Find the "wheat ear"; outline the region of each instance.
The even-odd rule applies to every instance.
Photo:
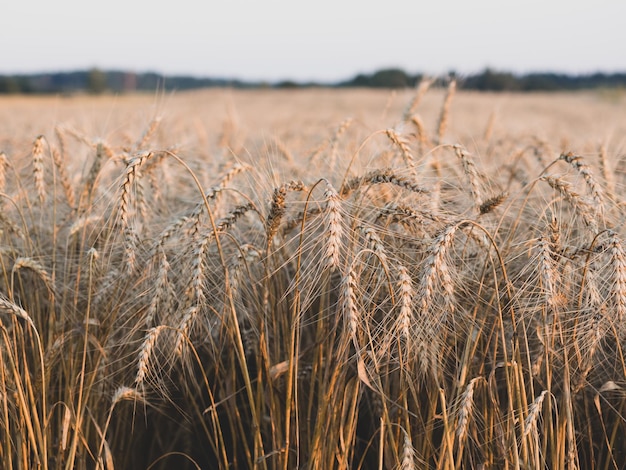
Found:
[[[343,197],[347,196],[361,187],[367,185],[371,185],[387,183],[392,184],[412,192],[421,193],[427,193],[428,191],[418,185],[413,179],[409,179],[396,173],[390,169],[384,169],[367,173],[365,175],[352,178],[350,180],[346,181],[341,190],[341,194]]]
[[[12,270],[14,272],[21,269],[27,269],[32,271],[38,275],[42,280],[50,292],[54,292],[54,283],[50,275],[42,264],[31,258],[27,257],[18,257],[15,261]]]
[[[285,212],[286,205],[285,202],[288,191],[303,191],[307,188],[301,181],[291,181],[280,186],[274,189],[271,203],[269,213],[266,219],[266,229],[268,245],[270,244],[277,232]]]
[[[178,329],[178,333],[175,345],[174,351],[177,356],[182,357],[185,350],[185,345],[188,340],[191,329],[199,312],[199,308],[196,304],[188,309],[180,322]]]
[[[442,107],[438,123],[437,142],[442,143],[448,123],[450,106],[456,90],[456,80],[452,79],[449,84],[447,91]]]
[[[437,376],[439,356],[438,345],[441,333],[440,326],[447,316],[454,312],[454,286],[445,259],[448,249],[452,244],[454,236],[460,225],[454,224],[447,227],[434,241],[429,250],[429,254],[426,260],[419,287],[417,305],[419,310],[418,317],[419,324],[417,328],[418,340],[416,351],[418,353],[421,370],[425,374],[429,369]],[[431,307],[434,294],[435,284],[439,279],[444,290],[443,315],[431,315]]]
[[[398,329],[400,334],[400,338],[403,339],[407,351],[412,350],[412,334],[411,332],[414,320],[413,315],[413,308],[415,293],[412,279],[405,266],[398,266],[400,301],[400,310],[398,318]]]
[[[403,114],[403,121],[406,122],[412,119],[421,101],[430,87],[434,82],[433,78],[425,77],[420,80],[419,85],[418,85],[414,96],[406,108]]]
[[[561,154],[560,158],[572,166],[584,179],[591,193],[593,199],[596,205],[598,214],[602,214],[604,210],[604,199],[603,192],[600,185],[597,183],[589,166],[584,163],[584,159],[580,156],[576,155],[571,152]]]
[[[55,147],[52,151],[52,155],[53,161],[59,175],[59,178],[68,204],[71,208],[75,208],[75,196],[73,188],[71,184],[66,165],[65,161],[63,157],[63,153],[58,150]]]
[[[144,397],[137,389],[124,386],[121,386],[116,389],[112,397],[112,407],[115,407],[116,404],[122,401],[131,401],[140,402],[145,404],[146,402]]]
[[[563,196],[565,200],[572,204],[575,210],[582,218],[586,225],[594,231],[597,231],[597,221],[595,217],[596,212],[592,206],[582,198],[580,194],[576,192],[572,189],[572,185],[561,178],[545,175],[540,178],[541,181],[544,181]]]
[[[6,179],[6,173],[7,169],[9,166],[9,161],[4,151],[0,151],[0,192],[4,192],[5,191]]]
[[[42,205],[46,198],[46,193],[44,173],[44,165],[43,161],[44,153],[44,147],[45,137],[41,135],[34,140],[32,153],[33,173],[36,191],[40,202]]]
[[[611,167],[610,163],[607,157],[607,150],[605,144],[599,146],[598,153],[599,163],[600,169],[606,185],[606,189],[610,198],[615,194],[615,184],[614,171]]]
[[[479,212],[481,211],[481,207],[483,203],[481,189],[481,179],[475,163],[470,153],[461,146],[459,145],[454,145],[453,147],[457,156],[462,164],[463,170],[469,184],[471,195],[474,201],[475,207],[477,207]]]
[[[524,431],[522,439],[525,439],[532,431],[536,429],[538,419],[542,409],[544,398],[549,391],[545,390],[540,393],[530,406],[528,414],[525,420],[524,427]]]
[[[155,346],[161,333],[166,327],[165,325],[160,325],[150,329],[147,333],[140,349],[138,356],[138,360],[137,373],[135,379],[135,387],[138,388],[142,386],[149,372],[149,363]]]
[[[0,293],[0,308],[11,313],[17,317],[27,321],[34,329],[34,322],[26,311],[11,301],[7,299]]]
[[[415,459],[415,449],[414,449],[410,434],[406,430],[402,429],[404,438],[403,446],[402,459],[400,469],[403,470],[416,470]]]
[[[411,174],[415,177],[417,173],[416,168],[415,160],[409,148],[408,144],[395,130],[391,129],[387,129],[386,134],[389,139],[400,151],[403,157],[405,164],[410,170]]]
[[[151,327],[159,307],[163,310],[168,310],[162,307],[167,300],[167,296],[169,292],[168,279],[168,275],[170,267],[167,257],[164,251],[160,249],[159,253],[160,259],[156,282],[155,285],[155,292],[152,298],[145,317],[145,324],[147,327]]]
[[[332,185],[327,181],[324,195],[326,202],[326,230],[327,236],[325,257],[326,267],[332,271],[340,266],[340,257],[342,244],[343,228],[343,223],[341,211],[341,199]]]
[[[460,443],[464,443],[468,433],[469,423],[472,413],[474,402],[474,393],[477,381],[482,380],[482,377],[475,377],[468,384],[461,398],[457,430],[457,435]]]
[[[342,303],[343,316],[346,321],[348,329],[348,336],[358,350],[359,346],[358,336],[359,324],[361,320],[361,316],[357,304],[356,292],[357,284],[354,272],[351,265],[343,279],[341,292],[343,300]]]
[[[616,232],[610,231],[609,242],[611,261],[613,268],[613,278],[612,291],[614,298],[614,303],[616,311],[616,320],[619,325],[620,332],[626,330],[622,325],[626,317],[626,255],[620,239]]]

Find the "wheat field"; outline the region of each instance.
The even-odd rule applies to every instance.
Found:
[[[4,469],[250,469],[626,469],[626,228],[626,100],[618,91],[563,94],[478,94],[422,83],[417,89],[393,92],[365,90],[213,90],[149,96],[0,97],[0,467]]]

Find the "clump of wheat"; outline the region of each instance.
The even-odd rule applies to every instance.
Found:
[[[626,293],[623,192],[624,176],[605,148],[594,162],[571,152],[550,160],[562,142],[508,133],[500,111],[485,134],[473,124],[488,119],[475,111],[467,123],[449,109],[456,84],[451,83],[439,116],[426,103],[415,113],[431,81],[425,80],[405,109],[398,109],[393,94],[384,112],[399,119],[372,133],[368,115],[359,111],[328,134],[327,119],[316,129],[295,124],[300,113],[289,112],[290,123],[260,142],[258,136],[228,118],[222,134],[210,135],[211,121],[159,121],[130,124],[104,140],[91,138],[88,128],[57,127],[55,142],[29,136],[1,140],[7,150],[0,157],[0,467],[13,468],[198,468],[469,468],[519,466],[555,468],[624,467],[624,364]],[[472,142],[472,154],[462,145],[440,145],[449,130],[461,142]],[[454,152],[455,165],[445,161],[446,151]],[[431,137],[425,130],[429,121],[437,125]],[[471,141],[463,136],[463,128],[473,129]],[[380,126],[380,111],[370,120]],[[21,163],[14,155],[32,156]]]

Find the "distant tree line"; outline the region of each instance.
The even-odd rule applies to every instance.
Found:
[[[423,74],[411,74],[399,68],[382,69],[369,74],[359,74],[348,80],[332,83],[284,81],[274,83],[215,78],[200,78],[188,76],[167,76],[156,73],[137,73],[121,71],[104,71],[95,68],[83,71],[33,74],[25,75],[0,75],[0,94],[22,93],[27,94],[44,94],[49,93],[60,94],[87,93],[98,94],[106,92],[121,93],[138,91],[171,90],[185,90],[212,87],[250,88],[349,87],[390,88],[402,88],[413,87],[423,78]],[[584,75],[574,75],[554,73],[532,73],[520,75],[488,68],[479,73],[461,76],[452,72],[445,77],[441,77],[437,80],[444,84],[452,75],[456,78],[461,88],[482,91],[518,91],[522,92],[541,91],[577,90],[599,88],[626,88],[626,73],[596,73]]]

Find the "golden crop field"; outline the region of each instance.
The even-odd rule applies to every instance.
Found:
[[[626,465],[626,97],[617,91],[543,94],[482,94],[431,88],[425,83],[413,90],[218,90],[133,96],[1,97],[0,108],[0,467],[4,469],[447,469],[625,469]]]

